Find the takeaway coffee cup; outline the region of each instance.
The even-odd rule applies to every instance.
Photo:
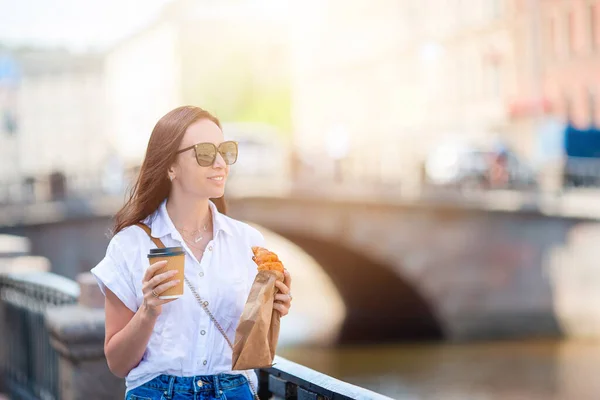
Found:
[[[155,273],[160,274],[169,271],[175,270],[178,274],[167,280],[160,283],[162,284],[174,280],[179,280],[178,284],[168,289],[159,295],[159,299],[172,299],[181,297],[183,295],[184,285],[184,262],[185,254],[182,247],[168,247],[162,248],[151,249],[148,255],[149,263],[152,264],[166,259],[167,264]]]

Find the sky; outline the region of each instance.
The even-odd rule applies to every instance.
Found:
[[[114,44],[117,40],[134,32],[153,19],[169,0],[14,0],[0,0],[0,43],[13,45],[56,46],[65,47],[74,51],[100,50]]]

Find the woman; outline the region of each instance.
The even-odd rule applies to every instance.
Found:
[[[264,239],[258,231],[248,225],[225,216],[224,189],[230,166],[237,160],[237,143],[224,140],[219,121],[208,112],[196,107],[187,106],[175,109],[160,119],[152,132],[139,176],[128,201],[115,217],[114,236],[109,243],[105,257],[92,271],[105,295],[106,330],[105,353],[110,370],[117,376],[126,378],[127,391],[126,399],[252,399],[257,386],[257,377],[253,371],[231,372],[232,351],[225,339],[186,285],[183,296],[177,299],[162,300],[157,296],[178,282],[165,282],[174,276],[167,273],[153,274],[165,265],[159,262],[149,265],[147,254],[155,246],[146,232],[135,224],[142,222],[151,228],[151,235],[161,240],[166,247],[181,246],[185,251],[185,276],[230,339],[234,340],[236,327],[257,270],[252,258],[251,246],[263,246]],[[274,309],[285,317],[291,305],[291,277],[286,270],[284,283],[279,282]]]

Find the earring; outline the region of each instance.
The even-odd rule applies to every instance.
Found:
[[[169,175],[169,180],[172,182],[174,178],[173,176]]]

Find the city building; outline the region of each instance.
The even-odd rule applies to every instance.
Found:
[[[0,180],[7,182],[17,181],[32,176],[47,175],[53,172],[72,173],[90,173],[109,155],[110,150],[106,138],[105,121],[106,115],[103,67],[104,61],[102,55],[89,54],[83,55],[70,53],[62,50],[42,49],[14,49],[7,53],[17,69],[18,79],[11,87],[2,87],[3,98],[4,124],[0,131]]]
[[[541,31],[542,41],[542,91],[550,103],[553,112],[581,129],[592,126],[600,127],[600,0],[575,0],[569,1],[547,0],[539,2],[542,25]]]
[[[354,178],[394,183],[400,180],[407,188],[418,183],[423,162],[431,148],[445,140],[464,140],[479,145],[489,145],[509,131],[511,122],[506,102],[516,90],[515,70],[517,61],[512,40],[512,2],[500,0],[472,1],[453,0],[367,1],[304,1],[293,13],[293,117],[296,131],[295,142],[301,154],[313,154],[316,159],[341,158],[343,173]],[[345,144],[336,149],[335,142]]]
[[[177,0],[167,5],[158,19],[133,36],[122,41],[109,52],[106,63],[108,106],[110,118],[109,131],[121,156],[128,162],[139,162],[143,156],[146,143],[157,120],[168,111],[178,106],[188,104],[200,106],[214,113],[223,121],[271,123],[284,131],[289,130],[290,98],[288,42],[285,23],[285,10],[279,10],[275,1],[253,2],[224,2]]]

